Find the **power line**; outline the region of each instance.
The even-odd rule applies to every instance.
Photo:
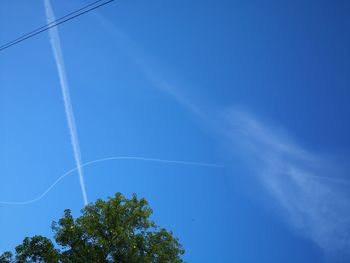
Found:
[[[9,42],[6,44],[1,46],[0,48],[3,48],[9,45],[10,45],[15,42],[21,40],[21,39],[26,37],[39,31],[60,21],[83,10],[100,2],[104,1],[106,0],[99,0],[97,1],[92,3],[66,15],[49,23],[34,30],[13,40],[14,41]]]
[[[47,24],[36,29],[17,38],[1,46],[0,47],[0,52],[24,41],[52,28],[71,20],[89,12],[94,10],[107,4],[115,0],[109,0],[106,2],[102,2],[105,0],[98,0],[79,9],[66,15]]]

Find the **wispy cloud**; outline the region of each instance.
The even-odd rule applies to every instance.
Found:
[[[80,184],[83,197],[84,204],[87,205],[88,203],[83,171],[81,163],[81,155],[79,143],[75,121],[70,96],[64,61],[61,47],[59,35],[58,31],[56,27],[49,28],[50,41],[53,51],[60,82],[63,98],[66,116],[70,134],[74,157],[77,169],[79,176]],[[48,24],[55,20],[55,17],[49,0],[44,0],[47,20]]]
[[[202,108],[192,100],[184,90],[163,77],[153,59],[141,52],[139,47],[121,30],[101,16],[97,17],[102,25],[114,36],[116,41],[127,53],[146,75],[156,88],[170,95],[193,114],[201,118],[208,126],[213,127],[216,133],[229,139],[235,147],[235,153],[239,148],[239,154],[244,156],[256,170],[259,177],[268,191],[280,205],[290,223],[299,233],[315,242],[323,251],[334,259],[350,258],[350,197],[348,193],[350,181],[343,178],[344,173],[330,157],[315,153],[304,148],[294,140],[287,131],[277,125],[267,124],[243,110],[228,110],[222,114],[210,113]]]
[[[325,253],[335,258],[348,257],[350,253],[350,201],[348,192],[349,182],[344,179],[340,179],[341,174],[336,174],[341,170],[336,168],[336,164],[321,155],[308,151],[303,147],[299,145],[282,129],[276,125],[267,125],[246,112],[237,110],[230,110],[225,113],[226,127],[226,134],[235,145],[239,145],[246,154],[246,158],[251,160],[251,166],[255,167],[260,179],[284,211],[289,222],[299,233],[311,239],[322,248]]]
[[[159,71],[164,71],[164,67],[159,66],[159,63],[152,57],[145,53],[139,45],[134,41],[122,30],[116,25],[111,22],[98,13],[94,13],[95,17],[104,29],[111,35],[113,39],[123,50],[130,59],[140,70],[154,86],[158,90],[175,98],[180,105],[199,117],[208,121],[208,117],[198,106],[189,99],[188,93],[184,87],[179,87],[179,85],[174,84],[175,81],[165,77]]]

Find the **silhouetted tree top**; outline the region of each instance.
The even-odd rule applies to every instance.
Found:
[[[51,263],[56,263],[60,262],[65,263],[111,262],[126,263],[149,263],[154,262],[165,263],[169,262],[174,263],[183,262],[180,256],[184,254],[183,247],[170,231],[159,227],[152,221],[149,218],[152,213],[152,210],[145,199],[138,199],[135,194],[130,200],[118,193],[114,197],[104,201],[100,199],[81,210],[82,215],[75,219],[72,215],[69,209],[65,210],[63,217],[56,222],[52,222],[52,227],[55,243],[43,236],[26,237],[21,244],[15,248],[15,257],[10,252],[6,252],[0,256],[0,263],[44,262]]]

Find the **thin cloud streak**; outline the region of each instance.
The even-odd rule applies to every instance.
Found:
[[[73,149],[73,153],[79,177],[80,184],[83,197],[84,204],[87,205],[88,201],[84,179],[83,170],[81,164],[81,155],[79,143],[73,110],[71,102],[68,83],[65,68],[63,56],[61,47],[60,42],[59,34],[57,29],[58,28],[54,27],[49,30],[50,41],[54,56],[59,77],[60,84],[62,92],[65,110],[66,117],[68,125],[71,141]],[[50,0],[44,0],[47,22],[49,23],[55,20],[55,17],[51,5]]]
[[[286,213],[290,223],[298,232],[314,241],[326,254],[338,259],[350,256],[350,211],[350,203],[348,193],[342,190],[350,185],[349,180],[337,177],[340,168],[327,159],[307,150],[292,139],[286,131],[274,125],[268,126],[244,111],[231,110],[222,114],[211,114],[199,107],[176,86],[169,84],[168,80],[161,76],[154,65],[153,60],[141,52],[135,43],[124,32],[99,15],[100,23],[114,36],[116,40],[134,62],[146,75],[156,88],[170,95],[183,106],[206,122],[210,127],[214,127],[216,133],[229,139],[235,148],[235,153],[239,148],[239,154],[244,155],[251,165],[256,168],[260,178],[268,191],[281,206]]]
[[[155,158],[144,157],[128,156],[113,156],[109,157],[98,159],[81,164],[81,168],[95,164],[103,162],[121,160],[141,161],[161,163],[168,164],[182,165],[193,166],[207,167],[216,168],[220,168],[224,166],[211,163],[195,162],[186,161],[174,160]],[[52,191],[57,184],[65,178],[75,172],[79,169],[76,167],[64,173],[55,180],[43,193],[36,197],[28,200],[20,201],[0,201],[0,205],[16,205],[14,206],[22,205],[26,205],[34,203],[39,201],[45,197],[48,193]]]
[[[176,99],[176,101],[190,112],[196,115],[207,122],[211,122],[206,113],[190,100],[186,93],[184,89],[179,89],[178,85],[175,85],[161,74],[159,74],[159,67],[155,61],[155,59],[149,56],[143,52],[141,48],[124,32],[116,25],[112,23],[100,14],[96,12],[94,15],[97,20],[106,31],[106,32],[110,34],[115,42],[125,51],[125,53],[130,59],[143,73],[152,84],[157,89],[166,94],[167,94]]]
[[[246,154],[246,158],[251,166],[255,168],[263,184],[269,192],[280,205],[290,224],[296,229],[298,233],[309,238],[317,244],[332,260],[341,262],[350,256],[350,200],[348,192],[349,180],[336,178],[342,174],[334,174],[337,170],[336,165],[315,153],[306,150],[295,142],[282,130],[278,127],[273,125],[269,126],[243,111],[232,110],[225,113],[228,125],[226,131],[228,136],[235,146],[239,145]]]

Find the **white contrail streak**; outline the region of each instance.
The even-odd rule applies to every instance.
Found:
[[[84,176],[82,167],[81,162],[81,156],[79,143],[75,121],[71,102],[68,83],[66,75],[64,61],[60,43],[59,33],[56,27],[49,29],[50,41],[52,47],[57,68],[63,97],[66,117],[70,134],[74,157],[79,177],[81,189],[83,197],[84,203],[86,205],[88,204],[88,200],[84,180]],[[47,20],[48,24],[49,23],[55,20],[55,17],[49,0],[44,0]]]
[[[186,165],[197,166],[218,168],[224,166],[215,164],[198,162],[180,161],[163,159],[153,158],[136,157],[130,156],[113,156],[115,157],[110,157],[98,159],[81,164],[79,168],[92,165],[101,162],[116,160],[132,160],[143,161],[163,163],[171,164]],[[56,179],[43,193],[36,197],[32,199],[23,201],[15,202],[4,201],[0,201],[0,205],[25,205],[37,202],[44,198],[58,183],[66,177],[74,172],[80,170],[76,167],[66,172]]]

